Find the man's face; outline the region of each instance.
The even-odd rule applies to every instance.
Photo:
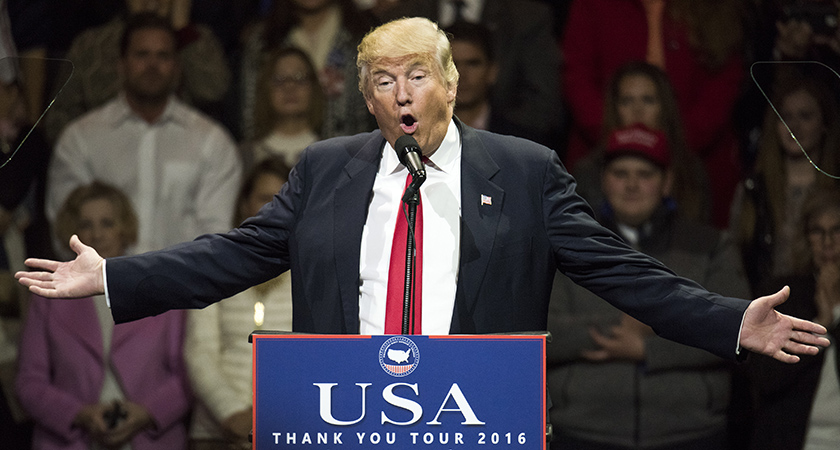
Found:
[[[488,100],[489,91],[496,79],[496,66],[487,57],[480,47],[473,43],[466,41],[452,40],[452,53],[454,62],[460,75],[457,97],[456,107],[472,107]]]
[[[670,177],[668,173],[646,159],[633,156],[620,156],[608,163],[604,170],[602,177],[602,189],[619,222],[631,226],[639,226],[648,220],[670,190]]]
[[[376,118],[379,127],[386,140],[393,146],[398,138],[405,134],[413,135],[425,155],[430,155],[437,150],[445,135],[453,113],[453,107],[457,90],[455,86],[447,88],[438,69],[434,68],[429,64],[413,59],[404,58],[397,60],[387,60],[370,67],[370,79],[366,97],[366,102],[369,110]]]
[[[172,35],[164,30],[154,29],[139,29],[133,33],[129,41],[126,53],[120,60],[120,69],[123,80],[124,89],[128,95],[139,100],[161,100],[166,99],[174,87],[178,74],[175,43]]]

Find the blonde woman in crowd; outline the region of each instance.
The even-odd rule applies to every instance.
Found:
[[[182,359],[184,312],[174,311],[139,321],[115,326],[103,295],[71,302],[57,302],[33,295],[22,335],[16,391],[22,405],[35,421],[32,449],[98,449],[165,450],[186,448],[186,417],[191,407],[191,396]],[[88,242],[102,255],[121,256],[137,237],[137,218],[127,197],[114,187],[95,182],[75,189],[65,202],[57,221],[58,233],[64,243],[74,234]]]

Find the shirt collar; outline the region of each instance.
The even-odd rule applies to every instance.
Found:
[[[427,163],[427,167],[431,167],[445,173],[451,173],[458,168],[456,166],[460,158],[462,149],[461,144],[460,133],[453,119],[451,120],[448,127],[447,132],[441,144],[438,149],[429,159],[431,163]],[[391,144],[386,141],[383,152],[382,161],[380,165],[380,175],[390,175],[404,170],[404,166],[400,163],[395,151]]]
[[[115,127],[122,123],[129,120],[143,120],[140,116],[135,113],[130,107],[126,99],[124,92],[121,92],[116,100],[116,107],[115,112],[112,116],[112,122]],[[170,121],[177,124],[185,124],[185,116],[180,104],[174,96],[170,96],[167,102],[167,106],[161,116],[156,123],[165,123]]]

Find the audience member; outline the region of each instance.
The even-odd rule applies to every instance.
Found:
[[[491,105],[491,92],[497,78],[498,70],[498,65],[494,57],[490,31],[481,25],[464,22],[458,22],[444,30],[451,35],[450,41],[452,46],[453,60],[460,75],[456,100],[455,113],[464,123],[477,129],[493,131],[498,128],[500,117],[499,108],[493,109]]]
[[[781,60],[805,61],[809,60],[822,62],[836,69],[840,69],[840,33],[838,5],[834,2],[819,0],[777,0],[766,2],[766,7],[771,10],[774,21],[775,37],[767,43],[771,44],[774,59]]]
[[[751,448],[764,450],[833,449],[840,447],[840,387],[836,345],[840,342],[840,189],[820,187],[814,189],[803,205],[800,223],[796,235],[797,251],[794,255],[794,267],[791,275],[765,279],[758,292],[769,292],[774,287],[791,286],[791,297],[778,310],[812,318],[826,327],[832,345],[814,356],[803,357],[798,365],[785,365],[756,354],[747,364],[755,396],[755,417]]]
[[[703,351],[657,337],[651,328],[637,321],[561,275],[556,276],[550,305],[549,328],[556,343],[548,347],[548,384],[553,403],[550,413],[556,436],[551,448],[598,449],[725,449],[730,368],[724,360]],[[749,296],[749,290],[736,247],[720,232],[710,226],[680,219],[668,199],[673,180],[673,164],[664,133],[636,126],[613,131],[605,151],[602,185],[607,206],[599,216],[599,222],[619,235],[630,245],[663,262],[676,273],[726,295]]]
[[[271,51],[280,47],[291,46],[302,49],[309,56],[317,71],[319,81],[327,98],[326,112],[321,133],[323,138],[345,135],[350,135],[374,129],[375,124],[367,111],[363,96],[358,92],[355,62],[357,44],[373,23],[369,17],[358,10],[351,0],[274,0],[267,17],[255,27],[245,44],[241,74],[243,133],[245,139],[252,139],[256,135],[252,120],[256,99],[257,75]]]
[[[738,146],[733,124],[732,111],[743,80],[741,17],[737,0],[706,2],[687,0],[577,0],[572,3],[562,45],[565,65],[563,75],[565,97],[569,103],[572,123],[567,155],[564,162],[573,170],[581,158],[593,149],[601,138],[604,90],[618,68],[629,61],[644,60],[660,67],[666,72],[673,86],[683,121],[689,149],[701,158],[705,166],[711,189],[712,222],[719,227],[726,227],[733,192],[741,176]]]
[[[410,16],[426,17],[446,28],[458,21],[483,24],[492,34],[494,55],[498,66],[496,79],[492,91],[492,102],[502,120],[492,131],[527,138],[555,148],[562,127],[563,109],[559,100],[559,53],[553,33],[553,14],[550,7],[542,2],[530,0],[414,0],[399,2],[381,14],[384,20]]]
[[[51,4],[46,0],[8,0],[1,2],[4,9],[8,7],[9,22],[0,25],[4,30],[2,39],[12,38],[19,53],[20,82],[22,87],[27,109],[27,118],[30,123],[36,123],[44,109],[44,94],[47,77],[47,64],[46,59],[48,42],[53,29],[51,17],[47,13]]]
[[[122,39],[119,69],[123,79],[122,90],[116,98],[70,124],[60,137],[49,168],[47,200],[47,215],[54,221],[59,207],[73,188],[97,180],[113,184],[129,195],[137,209],[140,225],[136,252],[158,249],[204,233],[228,230],[240,175],[240,167],[234,143],[222,128],[172,95],[172,89],[177,78],[176,36],[168,21],[154,14],[142,14],[133,17],[127,25]]]
[[[191,402],[182,356],[184,312],[175,311],[129,324],[114,325],[104,296],[91,297],[77,302],[55,302],[33,295],[21,339],[20,362],[16,391],[23,407],[36,422],[32,449],[83,448],[131,448],[136,450],[186,448],[186,418]],[[137,221],[128,198],[116,188],[96,182],[78,188],[71,193],[60,212],[57,226],[63,242],[73,233],[89,242],[102,254],[120,257],[137,236]]]
[[[189,23],[190,0],[125,0],[128,16],[120,15],[103,25],[85,31],[75,38],[65,57],[73,63],[73,74],[45,118],[45,131],[50,142],[55,142],[65,126],[73,120],[111,100],[121,90],[121,76],[118,72],[118,62],[122,56],[119,42],[131,15],[143,13],[156,14],[166,19],[177,32],[177,56],[180,61],[179,83],[177,93],[186,102],[211,111],[214,103],[221,101],[230,85],[231,74],[221,45],[210,29],[202,25]],[[58,79],[66,79],[70,75],[59,73]],[[54,89],[62,88],[60,83]]]
[[[796,238],[801,206],[814,184],[837,184],[835,180],[820,175],[811,163],[834,175],[840,173],[840,130],[836,126],[838,118],[838,107],[832,95],[817,81],[797,77],[792,79],[781,79],[772,94],[772,101],[786,123],[780,120],[772,108],[767,107],[755,165],[751,175],[740,184],[732,205],[731,228],[742,249],[745,266],[753,288],[768,277],[789,274],[791,267],[792,242]]]
[[[760,62],[751,68],[751,81],[746,84],[737,108],[736,125],[741,136],[744,160],[749,168],[754,162],[758,149],[763,115],[754,113],[767,107],[767,101],[761,91],[770,91],[776,79],[791,71],[805,77],[818,79],[830,86],[840,86],[840,81],[834,71],[840,71],[840,21],[837,4],[833,1],[813,0],[754,0],[746,3],[750,8],[747,24],[751,32],[746,47],[749,63]],[[834,96],[840,99],[839,88],[833,87]]]
[[[15,70],[10,70],[8,79],[0,79],[0,167],[0,232],[0,434],[5,445],[16,448],[27,448],[31,430],[12,395],[20,328],[29,297],[28,293],[15,287],[13,273],[24,268],[23,261],[27,256],[41,254],[52,255],[49,244],[49,229],[44,213],[44,189],[46,178],[46,168],[44,162],[49,159],[50,149],[38,129],[30,131],[32,126],[28,119],[26,104]]]
[[[293,166],[298,160],[301,153],[306,147],[319,139],[319,135],[324,119],[325,97],[312,62],[304,52],[294,47],[286,47],[272,51],[261,68],[257,82],[254,109],[254,122],[255,140],[244,143],[240,148],[244,169],[249,171],[254,165],[271,156],[279,157],[289,167]]]
[[[291,280],[288,272],[271,280],[246,290],[232,297],[203,309],[188,311],[185,350],[186,364],[198,402],[192,419],[191,437],[193,450],[227,450],[231,448],[250,448],[248,435],[252,428],[252,348],[247,338],[252,331],[262,329],[291,331],[292,321]],[[279,159],[266,159],[255,167],[244,183],[237,202],[237,225],[249,217],[256,215],[260,208],[271,200],[287,179],[289,170]]]
[[[673,179],[670,199],[676,202],[678,215],[691,221],[708,223],[711,212],[709,186],[705,171],[699,158],[688,150],[679,109],[667,74],[654,65],[640,61],[632,61],[618,68],[608,85],[605,95],[602,143],[591,153],[580,160],[573,171],[578,183],[577,191],[596,209],[605,201],[601,185],[601,171],[604,166],[604,152],[607,138],[616,130],[640,124],[651,130],[661,130],[665,135],[673,164],[670,169]]]

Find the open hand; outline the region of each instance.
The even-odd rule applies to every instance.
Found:
[[[104,294],[104,283],[102,271],[104,260],[93,248],[83,244],[75,234],[70,238],[70,248],[78,255],[75,259],[67,262],[30,258],[25,261],[26,266],[35,269],[42,269],[42,271],[16,272],[15,276],[21,284],[29,288],[31,292],[46,298],[80,298]]]
[[[779,313],[774,308],[788,299],[790,288],[786,286],[778,292],[769,296],[761,297],[751,302],[746,311],[740,337],[740,346],[751,351],[769,356],[786,363],[797,363],[800,359],[798,355],[814,355],[818,353],[821,347],[829,346],[829,340],[824,336],[827,332],[824,327],[815,323]]]

